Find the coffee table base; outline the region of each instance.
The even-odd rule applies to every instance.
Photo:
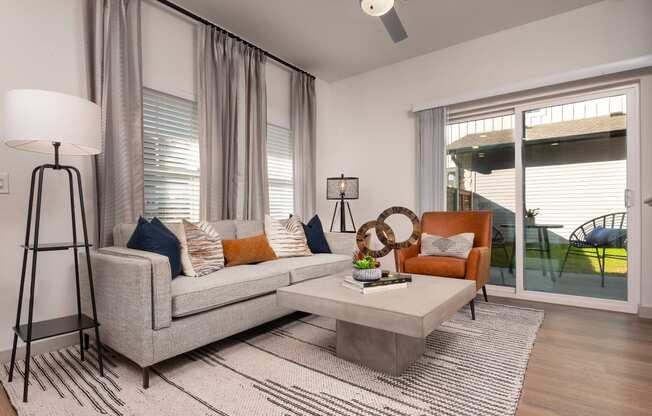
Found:
[[[338,357],[351,361],[394,376],[399,376],[415,361],[422,356],[425,351],[425,339],[412,337],[387,331],[351,323],[346,321],[336,320],[336,348]]]

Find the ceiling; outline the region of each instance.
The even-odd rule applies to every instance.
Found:
[[[363,13],[357,0],[171,0],[182,6],[322,79],[331,82],[463,42],[591,4],[601,0],[396,0],[396,9],[409,35],[405,41],[393,44],[380,21]]]

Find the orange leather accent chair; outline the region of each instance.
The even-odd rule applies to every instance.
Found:
[[[462,233],[470,232],[475,233],[473,247],[467,259],[436,256],[419,256],[421,248],[421,241],[406,249],[396,251],[396,262],[398,271],[408,273],[475,280],[477,289],[482,289],[486,302],[487,298],[485,286],[490,278],[491,249],[492,237],[492,212],[486,211],[467,211],[463,212],[427,212],[423,214],[421,221],[421,229],[423,233],[447,237]]]

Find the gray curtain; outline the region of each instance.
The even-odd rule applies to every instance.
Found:
[[[316,213],[316,176],[315,172],[316,154],[316,102],[314,78],[300,72],[293,72],[291,80],[291,124],[294,137],[294,213],[306,221]]]
[[[243,197],[240,206],[242,210],[241,219],[263,219],[265,214],[269,212],[267,165],[267,106],[266,83],[266,57],[264,53],[257,49],[246,47],[242,51],[243,59],[245,103],[245,111],[242,117],[245,123],[244,136],[244,153],[246,160],[243,176],[242,193]]]
[[[197,57],[198,61],[197,90],[199,117],[200,166],[200,206],[202,219],[213,221],[225,219],[262,219],[267,210],[266,117],[266,99],[265,58],[263,54],[245,45],[214,28],[201,25],[199,31]]]
[[[200,210],[202,219],[213,221],[236,218],[237,162],[237,128],[239,68],[240,60],[237,42],[221,32],[209,27],[201,25],[199,29],[197,58],[198,62],[197,90],[199,122],[200,166]]]
[[[445,211],[445,156],[447,111],[445,107],[440,107],[421,111],[417,113],[416,169],[416,181],[417,209],[419,216],[426,211]]]
[[[113,241],[112,230],[117,223],[135,222],[144,210],[142,107],[141,11],[141,0],[88,0],[86,12],[87,48],[90,98],[102,107],[102,153],[95,159],[98,211],[98,240],[100,246],[111,245]]]

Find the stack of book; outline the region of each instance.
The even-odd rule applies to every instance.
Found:
[[[341,284],[345,287],[356,291],[363,294],[375,293],[395,289],[407,288],[412,280],[411,275],[393,273],[376,281],[368,282],[363,282],[355,280],[352,276],[345,276],[344,280]]]

